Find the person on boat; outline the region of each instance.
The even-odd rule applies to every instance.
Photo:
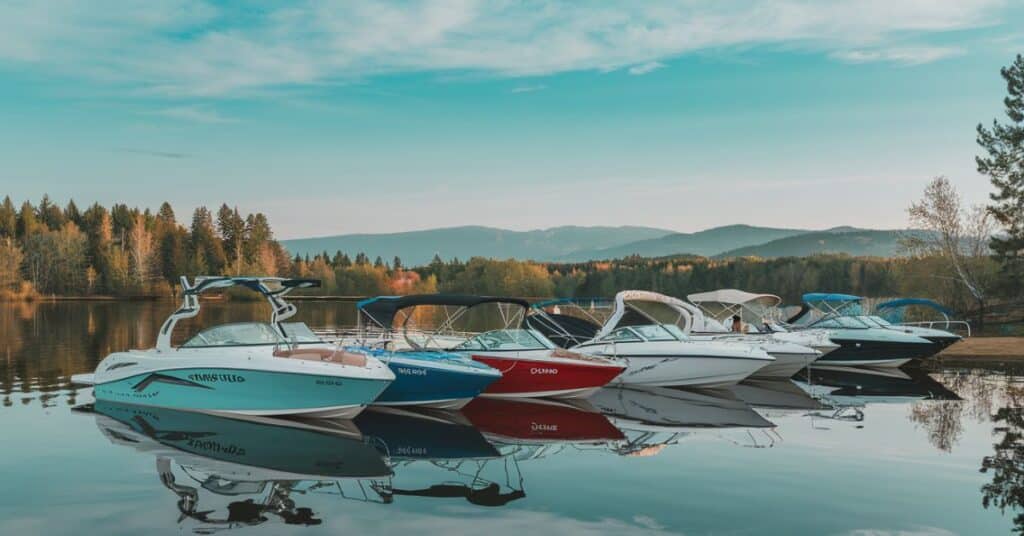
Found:
[[[732,318],[731,331],[737,333],[746,333],[746,328],[743,323],[739,315],[734,315]]]

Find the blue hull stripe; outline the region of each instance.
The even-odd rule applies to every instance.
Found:
[[[481,374],[475,371],[467,373],[416,365],[407,361],[402,363],[390,362],[389,366],[397,377],[386,390],[377,399],[377,403],[408,403],[465,399],[474,398],[501,376]]]

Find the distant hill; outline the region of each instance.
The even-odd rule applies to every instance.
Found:
[[[886,257],[899,256],[903,254],[898,238],[908,231],[894,230],[870,230],[843,227],[808,233],[777,239],[761,244],[738,248],[716,255],[721,258],[751,256],[768,258],[794,256],[798,257],[830,253],[844,253],[853,256],[875,256]]]
[[[805,234],[811,232],[806,230],[760,227],[738,224],[713,228],[693,233],[675,233],[602,249],[579,250],[564,256],[558,260],[570,262],[579,262],[596,259],[612,259],[635,255],[646,257],[658,257],[682,254],[712,256],[735,249],[762,244],[779,239]]]
[[[428,264],[436,254],[446,260],[456,257],[464,260],[474,256],[542,260],[553,260],[576,251],[610,248],[628,243],[656,238],[673,232],[669,230],[629,226],[614,227],[608,226],[594,227],[564,226],[541,230],[515,231],[479,226],[458,227],[383,234],[354,234],[281,241],[292,255],[314,255],[325,251],[332,254],[340,250],[352,256],[359,252],[365,252],[371,259],[380,256],[389,262],[398,255],[407,266]]]

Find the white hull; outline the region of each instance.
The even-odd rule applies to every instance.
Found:
[[[611,385],[627,385],[658,387],[725,387],[733,385],[749,377],[768,364],[771,360],[691,356],[659,356],[653,357],[619,356],[627,365],[627,369],[613,381]]]
[[[844,360],[840,362],[830,363],[839,366],[844,366],[884,368],[897,368],[901,367],[913,359],[911,358],[892,358],[894,359],[877,360],[879,359],[859,360]]]
[[[753,378],[776,379],[788,379],[807,366],[811,364],[819,358],[821,354],[803,354],[777,353],[769,352],[769,355],[775,358],[775,362],[765,366],[752,375]]]
[[[237,410],[206,412],[214,414],[232,414],[248,416],[284,416],[329,419],[352,419],[365,409],[366,405],[347,405],[341,406],[318,408],[262,411],[264,410]]]
[[[391,407],[412,406],[416,407],[446,410],[460,410],[472,400],[472,398],[461,398],[457,399],[449,399],[426,401],[400,402],[374,402],[372,405],[376,407]]]

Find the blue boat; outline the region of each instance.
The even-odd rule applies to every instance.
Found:
[[[412,405],[451,410],[460,409],[501,377],[501,372],[491,367],[460,355],[441,351],[419,350],[396,351],[363,347],[348,347],[346,351],[363,353],[385,363],[394,374],[395,380],[374,400],[373,405],[394,406]]]

